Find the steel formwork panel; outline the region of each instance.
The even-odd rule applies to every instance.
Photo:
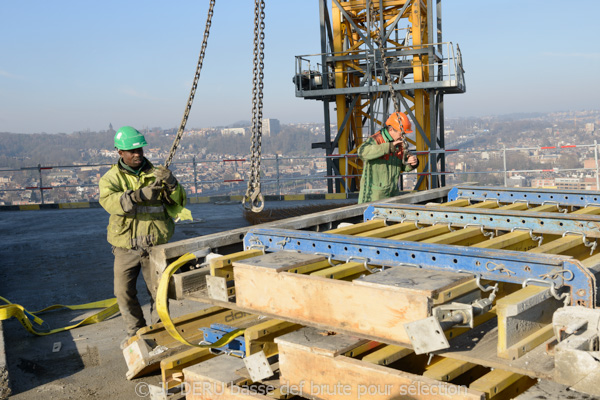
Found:
[[[532,213],[495,209],[489,209],[482,213],[481,209],[470,209],[463,207],[450,207],[407,205],[395,205],[375,204],[369,206],[364,213],[364,220],[384,219],[388,222],[417,221],[422,224],[432,224],[441,223],[461,226],[470,225],[479,225],[487,229],[510,231],[514,229],[525,229],[537,234],[542,233],[562,235],[566,232],[582,232],[587,237],[600,238],[600,217],[591,215],[577,215],[557,213]]]
[[[370,264],[384,266],[412,266],[416,268],[433,269],[461,272],[469,272],[488,280],[521,284],[528,279],[540,279],[545,276],[548,282],[558,287],[564,286],[570,289],[571,303],[591,308],[595,306],[596,284],[594,275],[577,260],[566,256],[529,253],[525,252],[445,245],[323,233],[303,232],[275,229],[251,229],[243,240],[246,249],[259,246],[268,252],[284,250],[323,254],[334,260],[351,261],[360,261]]]
[[[513,203],[516,201],[527,201],[533,204],[556,203],[562,206],[570,206],[585,207],[591,205],[600,206],[600,192],[594,191],[561,190],[543,189],[529,189],[517,188],[495,187],[482,187],[458,186],[451,189],[448,195],[448,201],[452,201],[461,198],[468,198],[475,201],[497,200],[501,203]]]

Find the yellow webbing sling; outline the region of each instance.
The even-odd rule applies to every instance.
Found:
[[[168,307],[168,293],[169,281],[171,277],[175,272],[189,261],[196,260],[196,256],[190,253],[186,253],[167,267],[160,278],[156,299],[156,306],[158,314],[167,332],[176,340],[186,345],[201,348],[218,348],[224,346],[229,343],[235,338],[244,334],[245,329],[237,329],[230,332],[222,337],[217,341],[211,344],[202,345],[191,343],[181,336],[170,318]]]
[[[63,305],[59,304],[50,306],[38,311],[33,312],[27,311],[22,305],[14,304],[0,296],[0,300],[6,303],[5,305],[0,305],[0,320],[5,320],[13,317],[17,318],[22,325],[32,334],[40,336],[47,335],[72,329],[82,326],[100,322],[113,315],[119,311],[116,298],[109,299],[80,305]],[[66,308],[72,310],[80,310],[102,308],[104,309],[95,314],[87,317],[76,324],[46,331],[40,331],[36,330],[32,323],[32,319],[37,325],[41,325],[45,322],[35,314],[62,308]]]

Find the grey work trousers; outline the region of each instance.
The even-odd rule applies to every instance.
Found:
[[[141,269],[141,271],[149,294],[151,298],[151,324],[158,323],[158,317],[155,311],[155,304],[156,291],[152,274],[148,251],[144,250],[127,249],[118,247],[113,247],[113,253],[115,257],[114,264],[114,293],[126,327],[128,336],[134,336],[138,329],[146,326],[146,322],[137,295],[136,283]]]

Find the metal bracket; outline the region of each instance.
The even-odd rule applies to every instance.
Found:
[[[452,302],[453,303],[444,304],[433,308],[432,313],[435,318],[439,321],[449,320],[456,314],[461,314],[463,318],[463,323],[454,325],[454,327],[463,328],[474,328],[474,315],[473,308],[470,304],[466,304],[462,303]]]

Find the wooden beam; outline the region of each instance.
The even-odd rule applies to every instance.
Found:
[[[454,231],[424,240],[421,242],[425,243],[448,244],[454,244],[465,241],[470,240],[472,243],[461,245],[469,245],[478,243],[487,239],[481,232],[481,228],[477,227],[467,227],[463,229],[458,229]]]
[[[244,334],[244,338],[246,346],[246,355],[248,356],[256,353],[262,351],[265,353],[266,357],[270,357],[278,353],[277,346],[274,342],[275,338],[284,334],[300,329],[303,326],[286,321],[275,319],[271,319],[260,323],[251,327],[247,328]]]
[[[559,212],[559,206],[556,204],[547,204],[539,206],[531,208],[526,212]]]
[[[341,400],[354,399],[385,400],[401,398],[422,399],[431,399],[431,393],[453,393],[452,399],[484,399],[484,393],[418,375],[344,356],[345,350],[352,338],[344,335],[319,335],[319,331],[312,328],[304,328],[298,331],[281,337],[276,340],[279,347],[279,363],[282,384],[288,387],[301,388],[300,396],[325,400]],[[354,338],[357,343],[360,339]]]
[[[309,275],[332,279],[340,279],[360,273],[368,271],[365,268],[363,263],[355,262],[348,262],[314,272]]]
[[[469,199],[460,199],[452,201],[451,201],[444,203],[439,204],[439,206],[446,207],[465,207],[470,205],[470,203]]]
[[[519,211],[526,210],[528,209],[528,205],[526,203],[522,202],[516,202],[511,204],[510,204],[499,207],[500,210],[510,210]]]
[[[449,358],[445,358],[426,368],[426,371],[422,375],[430,378],[445,382],[448,382],[453,380],[460,375],[468,371],[477,366],[477,364],[472,363],[460,360],[457,360]]]
[[[515,360],[553,336],[552,325],[552,314],[563,305],[551,295],[550,290],[547,286],[538,286],[530,285],[515,292],[497,301],[496,305],[498,317],[498,357]]]
[[[368,221],[359,223],[339,228],[326,231],[325,233],[340,234],[350,235],[354,235],[383,227],[385,226],[385,220],[381,219],[376,219]]]
[[[534,379],[508,371],[499,369],[495,369],[470,384],[468,388],[483,392],[486,394],[487,399],[496,399],[513,398],[516,393],[514,393],[509,389],[517,387],[518,389],[518,395],[536,382]]]
[[[600,213],[600,207],[592,206],[588,206],[572,212],[570,214],[590,215],[599,215]]]
[[[532,249],[527,252],[534,253],[560,254],[583,244],[583,237],[580,235],[574,235],[568,234],[563,237],[559,239],[551,241],[540,246]]]
[[[426,239],[449,232],[450,230],[447,225],[443,225],[435,225],[422,228],[414,231],[392,236],[388,238],[390,239],[406,241],[418,241]]]
[[[211,270],[211,274],[214,269],[218,269],[227,267],[232,266],[233,262],[261,255],[264,254],[262,250],[255,249],[251,249],[234,253],[211,259],[209,263]]]
[[[362,358],[363,361],[383,366],[388,365],[408,355],[413,354],[413,350],[409,348],[400,346],[392,345],[386,345],[386,346],[374,352],[367,355]]]
[[[496,237],[486,241],[475,244],[472,247],[492,249],[505,249],[518,247],[527,250],[537,247],[537,242],[534,242],[531,238],[529,232],[520,230],[507,233]]]
[[[355,236],[386,238],[391,236],[400,234],[416,230],[417,228],[415,224],[411,222],[403,222],[405,223],[400,223],[383,227],[381,228],[359,233]]]
[[[431,299],[443,291],[473,279],[471,275],[398,266],[375,274],[356,279],[351,282],[330,279],[317,275],[300,275],[278,270],[269,260],[277,252],[251,259],[235,262],[234,267],[236,279],[236,302],[237,306],[263,314],[301,324],[323,327],[335,331],[340,329],[362,335],[366,338],[391,344],[405,345],[411,343],[402,324],[429,317]],[[302,257],[300,253],[288,252],[291,266],[293,259]],[[356,263],[356,268],[363,268],[363,263]]]
[[[468,206],[465,208],[484,209],[492,209],[499,208],[498,203],[496,200],[491,200],[487,201],[484,201],[474,204]]]

